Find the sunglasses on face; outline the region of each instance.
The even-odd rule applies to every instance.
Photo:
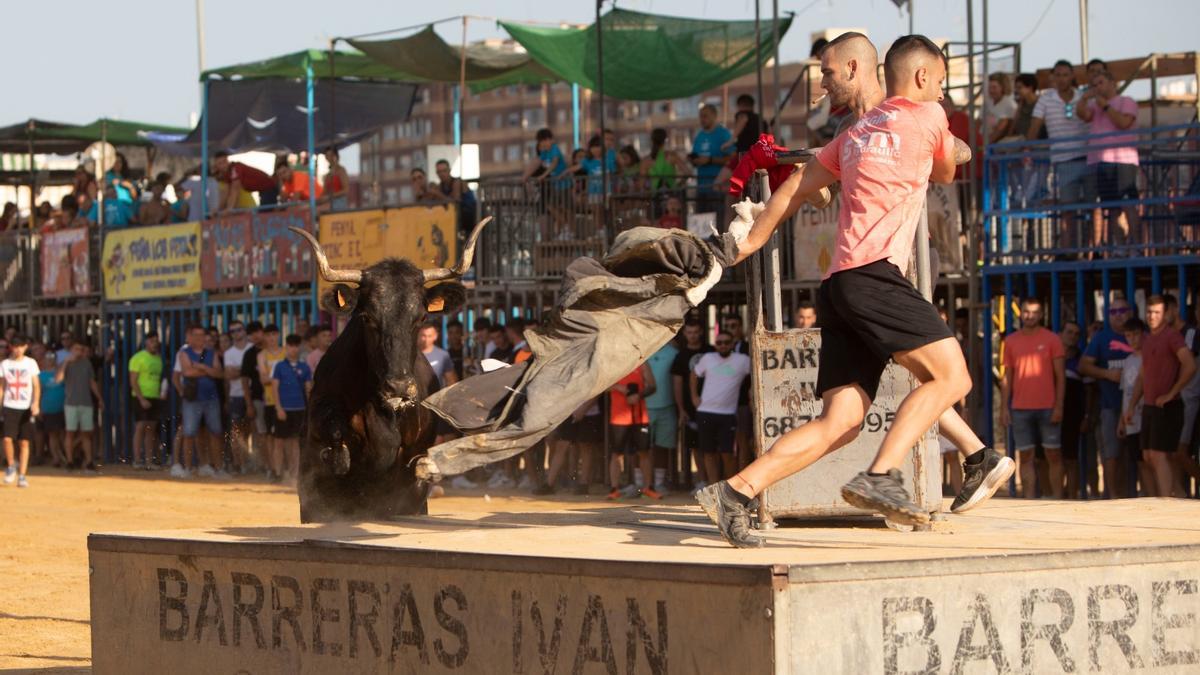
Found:
[[[1108,311],[1109,315],[1118,315],[1128,313],[1131,309],[1127,307],[1118,307],[1116,308],[1110,308]]]
[[[719,340],[714,343],[718,346],[725,346],[732,345],[732,342],[727,340]]]

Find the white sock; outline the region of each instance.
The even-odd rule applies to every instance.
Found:
[[[657,487],[661,486],[665,486],[666,470],[665,468],[654,468],[654,486]]]
[[[634,484],[639,487],[641,487],[645,485],[643,477],[643,471],[639,468],[634,468]]]

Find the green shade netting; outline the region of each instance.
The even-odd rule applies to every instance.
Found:
[[[457,83],[463,74],[462,47],[449,45],[435,31],[431,25],[415,34],[403,38],[384,40],[347,40],[350,44],[367,56],[392,69],[404,73],[409,81]],[[474,91],[481,91],[510,84],[535,84],[559,80],[557,76],[531,60],[527,54],[484,44],[472,44],[466,48],[465,79]]]
[[[189,133],[191,129],[121,120],[101,119],[83,126],[41,130],[41,134],[48,138],[73,139],[89,143],[105,139],[114,146],[146,146],[155,144],[155,135],[172,135],[183,136]]]
[[[201,74],[200,80],[215,78],[229,79],[240,78],[244,79],[261,78],[305,79],[308,67],[311,62],[314,78],[325,79],[332,77],[405,82],[411,80],[410,76],[357,52],[334,52],[310,49],[263,60],[208,70]]]
[[[760,25],[761,58],[756,59],[755,21],[717,21],[663,16],[615,9],[602,16],[605,96],[626,100],[658,100],[693,96],[754,71],[760,62],[765,64],[774,50],[772,20],[762,21]],[[560,78],[592,90],[598,90],[596,24],[581,28],[552,28],[500,22],[502,27],[525,48],[532,59]],[[786,16],[778,21],[778,34],[781,39],[791,25],[792,17]]]

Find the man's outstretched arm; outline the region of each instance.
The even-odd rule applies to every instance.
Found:
[[[806,164],[798,167],[792,174],[772,195],[763,212],[758,215],[745,240],[740,242],[736,264],[741,262],[763,247],[779,224],[791,218],[806,202],[813,195],[836,181],[837,177],[818,161],[811,161]]]

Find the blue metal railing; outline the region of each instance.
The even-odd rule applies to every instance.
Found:
[[[982,193],[983,257],[986,264],[1013,264],[1068,259],[1087,259],[1195,253],[1200,237],[1200,124],[1183,124],[1061,139],[1005,142],[988,146],[984,159]],[[1098,175],[1097,164],[1071,167],[1070,171],[1082,171],[1075,186],[1066,166],[1052,160],[1068,152],[1084,158],[1088,153],[1116,148],[1135,148],[1139,157],[1136,176],[1137,199],[1126,198],[1111,181]]]

